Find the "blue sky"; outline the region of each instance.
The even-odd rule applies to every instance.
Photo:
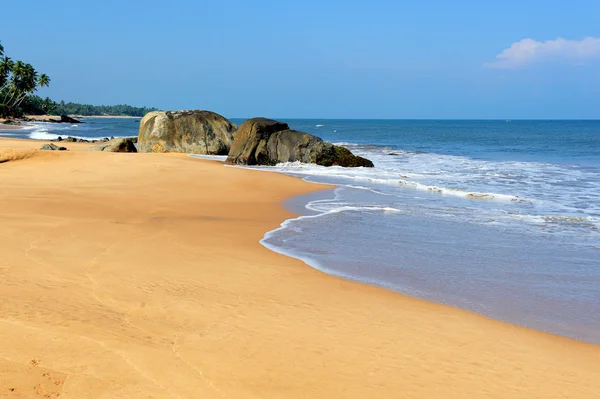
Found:
[[[28,62],[52,78],[51,87],[38,93],[53,99],[98,104],[125,104],[155,106],[162,109],[211,109],[228,117],[401,118],[600,118],[600,1],[387,1],[381,0],[223,1],[60,1],[28,1],[26,9],[19,1],[3,2],[0,29],[0,39],[10,57]]]

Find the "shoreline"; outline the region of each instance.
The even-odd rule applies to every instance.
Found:
[[[8,131],[9,130],[22,130],[28,127],[30,127],[33,125],[21,124],[15,125],[11,125],[3,124],[0,120],[0,130],[4,130]]]
[[[539,332],[592,345],[600,345],[595,336],[590,335],[593,330],[584,328],[579,330],[577,334],[569,334],[569,332],[557,332],[555,326],[554,330],[537,325],[533,323],[527,324],[526,318],[516,319],[503,318],[491,312],[487,314],[485,312],[455,304],[450,301],[445,301],[438,299],[432,299],[401,290],[388,282],[376,279],[368,279],[337,270],[318,260],[310,257],[310,253],[296,253],[292,250],[281,245],[272,244],[267,241],[279,232],[288,229],[294,229],[294,224],[304,219],[316,218],[330,215],[329,213],[316,211],[309,208],[310,203],[326,200],[330,197],[324,194],[330,191],[326,189],[307,195],[312,195],[314,199],[295,200],[306,195],[289,198],[286,202],[294,205],[285,205],[295,216],[284,221],[276,229],[266,232],[260,241],[261,245],[279,254],[299,260],[309,267],[333,277],[386,290],[396,294],[469,312],[488,319]],[[331,186],[331,193],[335,198],[335,189],[345,186],[332,183],[323,183],[305,180],[301,176],[289,175],[283,172],[260,169],[257,171],[278,173],[305,181],[312,184]],[[300,224],[302,230],[306,228]]]
[[[99,115],[86,116],[82,115],[67,115],[69,116],[76,119],[138,119],[142,120],[143,116],[127,116],[123,115],[119,116]]]
[[[143,116],[127,116],[123,115],[119,116],[97,115],[86,116],[82,115],[66,115],[72,118],[79,119],[138,119],[142,120]],[[50,119],[56,119],[56,118],[60,119],[60,115],[25,115],[26,118],[36,120],[33,122],[44,122]],[[0,127],[5,120],[7,119],[0,118]],[[18,122],[27,123],[28,121],[17,120]]]
[[[11,300],[0,307],[0,391],[13,382],[24,390],[45,382],[43,374],[51,373],[62,393],[69,396],[140,396],[141,392],[158,397],[205,395],[249,397],[397,397],[399,391],[408,397],[564,397],[593,398],[600,389],[600,347],[590,344],[496,321],[464,310],[411,298],[388,290],[340,279],[307,266],[300,260],[280,255],[262,246],[258,240],[294,216],[280,204],[293,196],[321,190],[318,186],[290,176],[226,167],[219,163],[191,158],[181,154],[138,154],[82,153],[90,144],[70,143],[69,153],[36,152],[33,140],[0,139],[0,155],[10,153],[23,158],[0,164],[0,179],[5,183],[0,240],[9,269],[0,260],[0,272],[6,281],[1,295]],[[47,178],[32,180],[42,169]]]

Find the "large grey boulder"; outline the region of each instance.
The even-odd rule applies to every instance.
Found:
[[[128,138],[118,138],[109,141],[103,142],[99,145],[95,146],[89,148],[88,151],[93,151],[116,152],[137,153],[136,147],[132,139]]]
[[[138,138],[138,152],[175,152],[216,155],[227,155],[238,127],[222,116],[213,112],[197,111],[157,112],[148,113],[140,122]]]
[[[373,167],[373,163],[369,160],[352,154],[348,149],[324,141],[318,137],[302,132],[290,130],[288,124],[265,118],[253,118],[244,122],[239,128],[227,158],[227,163],[247,165],[273,165],[283,162],[294,162],[313,163],[324,166],[365,167]]]

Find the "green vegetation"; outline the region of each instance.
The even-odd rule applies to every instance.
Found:
[[[57,103],[47,97],[45,99],[33,94],[41,87],[48,87],[51,79],[45,74],[39,74],[32,66],[21,61],[14,61],[5,55],[3,46],[0,42],[0,118],[13,118],[25,115],[40,115],[44,114],[55,115],[75,115],[90,116],[95,115],[118,116],[134,116],[143,117],[146,113],[157,110],[155,108],[135,107],[127,105],[97,106],[87,104],[67,103],[63,101]]]
[[[40,74],[34,69],[32,65],[19,61],[14,61],[4,54],[4,48],[0,43],[0,117],[18,116],[22,114],[22,106],[28,96],[35,92],[40,87],[45,87],[49,85],[51,79],[45,74]]]
[[[92,116],[130,116],[143,117],[146,113],[157,110],[156,108],[138,107],[134,107],[129,105],[97,106],[86,104],[71,103],[66,103],[62,101],[58,104],[48,97],[42,98],[36,95],[28,95],[20,105],[18,114],[13,116],[26,115],[69,115]]]
[[[62,100],[61,102],[52,106],[48,108],[48,114],[59,115],[76,115],[89,116],[96,115],[119,116],[137,116],[142,117],[149,112],[156,111],[156,108],[139,107],[135,107],[128,105],[121,105],[107,106],[103,105],[97,106],[86,104],[66,103]],[[45,104],[46,100],[42,100],[42,105]]]

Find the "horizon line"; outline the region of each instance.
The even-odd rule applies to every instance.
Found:
[[[280,119],[303,120],[378,120],[401,121],[478,121],[510,121],[508,122],[517,121],[600,121],[600,118],[367,118],[369,117],[361,118],[350,118],[328,117],[267,117],[270,119]],[[256,117],[228,117],[228,119],[251,119]]]

